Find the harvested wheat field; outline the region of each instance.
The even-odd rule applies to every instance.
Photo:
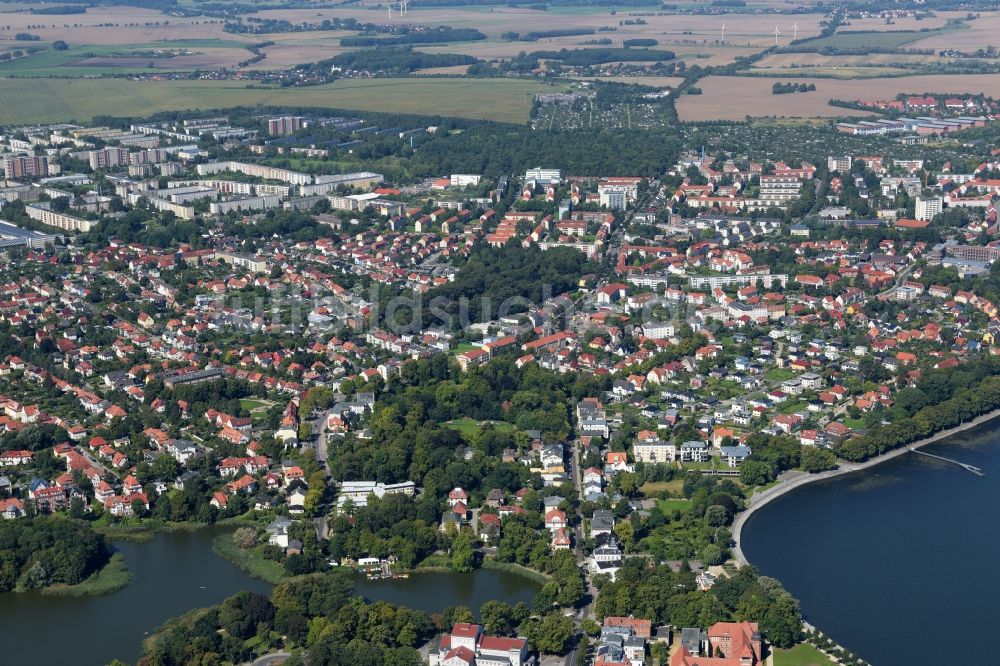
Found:
[[[744,77],[710,76],[697,83],[704,94],[681,97],[677,103],[679,118],[684,121],[723,120],[741,120],[747,117],[831,117],[847,115],[863,115],[859,112],[830,106],[828,100],[884,99],[891,98],[900,93],[919,93],[930,92],[945,93],[996,94],[1000,87],[1000,74],[979,75],[926,75],[894,78],[847,80],[795,77],[794,82],[815,83],[817,90],[813,92],[775,95],[771,91],[773,83],[789,79],[765,77]]]
[[[782,68],[841,67],[886,66],[902,63],[924,64],[941,61],[940,57],[936,55],[908,54],[829,55],[818,53],[776,53],[768,55],[761,59],[754,65],[754,69]]]
[[[609,38],[615,41],[638,38],[656,38],[662,45],[685,41],[696,43],[721,37],[722,26],[726,23],[726,41],[736,45],[750,44],[763,47],[774,42],[773,31],[777,24],[782,34],[778,43],[787,43],[793,36],[792,25],[797,22],[799,38],[819,34],[822,14],[806,14],[791,16],[745,15],[737,16],[693,15],[642,15],[643,25],[623,25],[629,12],[619,11],[613,16],[607,8],[591,7],[552,7],[547,11],[493,6],[479,7],[465,7],[411,8],[404,19],[396,19],[404,22],[478,29],[489,37],[497,37],[506,32],[527,32],[553,29],[614,27],[615,31],[593,35],[589,39]],[[262,10],[253,16],[265,19],[283,19],[291,21],[318,21],[328,18],[354,18],[359,21],[383,23],[388,20],[386,10],[354,6],[345,7],[285,10]],[[525,50],[531,50],[533,43],[521,43]],[[536,44],[548,43],[544,39]]]
[[[683,78],[677,77],[645,76],[627,77],[629,76],[583,76],[579,77],[572,77],[578,80],[593,81],[612,82],[632,84],[661,88],[675,88],[683,82]]]
[[[945,34],[940,34],[915,41],[907,45],[911,48],[939,50],[953,48],[963,50],[974,50],[991,46],[1000,46],[1000,13],[994,12],[990,13],[983,13],[977,19],[967,22],[968,29],[949,32]]]
[[[56,16],[42,16],[25,13],[0,12],[0,29],[9,26],[9,32],[29,32],[40,37],[42,41],[64,40],[71,45],[92,44],[110,44],[123,45],[145,43],[161,40],[226,39],[240,39],[240,37],[223,32],[223,19],[203,17],[185,18],[170,16],[154,10],[126,7],[89,7],[84,14]],[[246,38],[247,43],[260,40]]]
[[[950,11],[935,11],[935,16],[922,18],[918,20],[914,17],[900,17],[892,19],[892,23],[887,24],[884,19],[875,17],[867,18],[851,19],[842,24],[840,30],[853,31],[915,31],[935,29],[943,27],[951,19],[964,19],[968,12]]]

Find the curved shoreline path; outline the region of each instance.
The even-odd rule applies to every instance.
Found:
[[[738,514],[732,525],[733,557],[739,566],[750,564],[742,550],[741,539],[743,527],[751,515],[774,500],[796,489],[815,482],[846,474],[862,471],[911,452],[911,449],[918,449],[982,425],[1000,417],[1000,408],[954,427],[939,432],[916,443],[899,448],[859,463],[841,462],[837,469],[812,474],[796,470],[787,471],[780,476],[777,484],[750,497],[747,508]]]

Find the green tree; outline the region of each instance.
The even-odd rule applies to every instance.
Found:
[[[542,653],[560,655],[565,653],[574,631],[574,625],[571,619],[558,612],[553,612],[546,615],[539,621],[534,622],[529,626],[527,635],[529,642]]]
[[[456,538],[452,545],[451,551],[450,562],[451,569],[458,573],[467,573],[472,571],[475,566],[476,560],[476,554],[473,545],[473,536],[467,531],[463,531]]]
[[[836,456],[831,450],[812,446],[808,446],[803,448],[801,455],[801,468],[806,472],[814,473],[837,468]]]
[[[740,465],[740,481],[747,486],[757,486],[766,484],[773,480],[773,468],[769,463],[751,458],[749,458]]]
[[[221,605],[219,612],[219,621],[222,628],[230,635],[244,640],[256,635],[259,623],[269,624],[274,620],[275,608],[269,599],[263,595],[247,591],[241,591],[230,597]]]
[[[480,609],[480,619],[486,630],[492,634],[504,635],[508,634],[515,628],[514,611],[510,605],[504,602],[496,600],[489,600],[482,605]]]

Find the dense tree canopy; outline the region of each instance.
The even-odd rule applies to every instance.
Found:
[[[55,583],[78,584],[109,562],[110,551],[101,535],[97,534],[87,527],[85,523],[60,516],[40,516],[29,519],[13,520],[0,520],[0,592],[17,589],[29,589],[48,586]]]

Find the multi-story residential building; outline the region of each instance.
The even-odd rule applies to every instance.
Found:
[[[464,187],[472,185],[473,186],[478,185],[481,181],[483,175],[473,174],[451,174],[449,181],[451,187]]]
[[[265,165],[232,161],[219,161],[197,165],[197,174],[204,176],[228,171],[242,173],[249,176],[270,180],[277,180],[297,185],[305,185],[313,182],[313,176],[307,174]]]
[[[676,446],[671,442],[665,441],[654,435],[650,437],[641,438],[633,445],[633,452],[636,461],[649,464],[653,464],[673,462],[676,457]]]
[[[210,213],[213,215],[220,215],[235,211],[250,211],[277,208],[281,207],[281,196],[275,195],[266,196],[248,197],[210,203]]]
[[[600,205],[612,210],[624,210],[628,202],[627,192],[626,188],[618,186],[599,187],[599,195]]]
[[[922,221],[927,221],[931,220],[938,214],[942,212],[943,208],[943,199],[937,195],[930,197],[917,197],[915,204],[915,218]]]
[[[979,262],[990,263],[1000,258],[1000,246],[989,245],[985,246],[975,246],[967,245],[947,244],[944,249],[947,255],[964,260]]]
[[[740,274],[736,275],[689,276],[689,285],[694,289],[736,286],[745,286],[761,284],[766,288],[770,288],[775,284],[786,285],[788,280],[787,274]]]
[[[835,171],[845,174],[851,170],[852,164],[852,156],[847,155],[837,157],[833,156],[828,157],[828,163],[827,161],[828,170],[832,172]]]
[[[526,170],[525,175],[525,181],[540,181],[544,182],[561,181],[561,170],[557,169],[544,169],[541,167],[537,167]]]
[[[104,149],[89,151],[86,156],[92,169],[103,169],[120,167],[129,165],[130,161],[128,149],[120,148],[109,147]]]
[[[798,198],[800,195],[802,184],[801,180],[797,176],[773,175],[761,176],[760,181],[760,189],[758,198],[762,201],[783,203]]]
[[[35,177],[42,177],[47,176],[49,171],[48,158],[43,156],[16,156],[4,158],[1,164],[6,178],[11,179],[21,179]]]
[[[413,496],[416,492],[416,486],[412,481],[390,484],[379,482],[357,481],[346,481],[341,484],[340,492],[337,497],[337,508],[342,508],[349,499],[355,507],[363,507],[367,505],[368,498],[371,494],[381,499],[384,495],[399,494]]]
[[[305,117],[295,116],[285,116],[277,118],[268,119],[268,133],[272,136],[286,136],[292,134],[308,125],[308,121]]]
[[[49,226],[69,231],[86,232],[90,231],[96,222],[80,218],[70,215],[53,211],[49,207],[48,202],[39,202],[39,203],[26,206],[26,214],[32,219],[40,222]]]

